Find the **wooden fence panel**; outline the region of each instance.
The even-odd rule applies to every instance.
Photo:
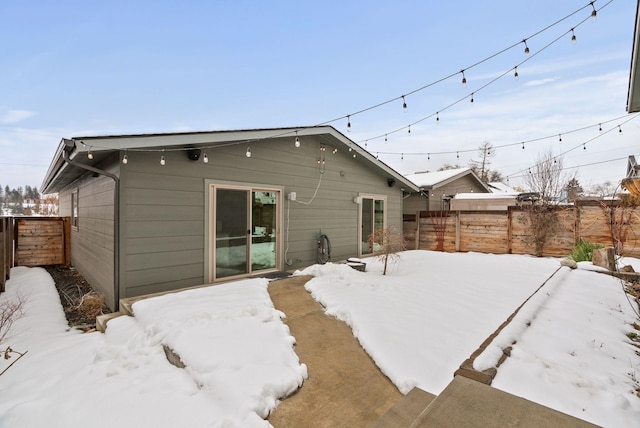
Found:
[[[70,222],[67,218],[51,217],[25,217],[15,219],[15,266],[22,266],[66,265],[70,264],[69,251]]]
[[[465,211],[449,212],[444,235],[444,251],[469,251],[491,253],[535,254],[535,242],[527,212],[518,207],[512,207],[507,211]],[[595,202],[581,202],[577,206],[559,207],[555,210],[553,222],[557,225],[547,237],[543,250],[543,256],[566,256],[571,252],[576,242],[581,238],[588,241],[608,246],[612,246],[611,207]],[[623,242],[621,255],[640,257],[640,208],[616,206],[613,210],[614,233]],[[412,242],[417,242],[417,249],[437,250],[437,236],[435,228],[427,212],[421,212],[416,217],[420,218],[416,225],[414,217],[405,219],[409,222],[404,229],[406,238]]]
[[[508,234],[506,233],[508,217],[507,212],[486,212],[481,211],[473,212],[459,213],[459,245],[458,250],[465,252],[482,252],[500,254],[504,254],[509,252]]]

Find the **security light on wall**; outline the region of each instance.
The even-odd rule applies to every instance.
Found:
[[[393,187],[396,183],[395,179],[389,178],[387,181],[389,187]]]
[[[187,150],[187,155],[190,160],[195,161],[199,160],[199,159],[201,155],[201,150],[199,149],[192,148]]]

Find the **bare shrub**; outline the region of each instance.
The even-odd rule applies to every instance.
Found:
[[[15,321],[24,315],[25,299],[19,294],[15,300],[5,300],[0,303],[0,344],[5,340],[11,328]]]
[[[95,292],[91,292],[83,295],[79,303],[73,309],[77,311],[81,315],[86,318],[95,318],[103,314],[102,310],[105,301],[104,296],[100,295]]]
[[[406,249],[406,244],[402,233],[398,232],[394,227],[388,227],[380,230],[377,230],[368,236],[368,243],[371,248],[375,248],[377,254],[376,258],[384,262],[383,275],[386,275],[387,268],[389,260],[394,260],[398,259],[400,255],[398,253]]]

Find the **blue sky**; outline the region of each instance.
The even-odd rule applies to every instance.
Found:
[[[466,165],[470,159],[478,159],[475,149],[486,140],[498,147],[491,165],[516,184],[542,151],[566,152],[563,165],[585,185],[619,181],[626,173],[626,156],[639,153],[640,119],[625,112],[636,2],[628,0],[596,1],[597,21],[588,19],[592,9],[588,1],[432,1],[354,2],[163,1],[57,2],[0,0],[0,123],[0,186],[39,186],[61,138],[86,135],[217,130],[316,125],[342,117],[331,124],[402,174],[437,169],[445,163]],[[401,99],[351,117],[352,130],[347,132],[345,116],[407,93],[408,112],[404,112]],[[581,11],[538,35],[539,31],[583,7]],[[472,65],[516,43],[514,47],[477,66]],[[572,45],[570,31],[573,27],[578,42]],[[524,37],[532,53],[524,55]],[[513,77],[513,67],[518,64],[518,78]],[[465,68],[466,86],[460,82]],[[506,72],[492,84],[482,87]]]

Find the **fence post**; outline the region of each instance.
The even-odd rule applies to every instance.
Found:
[[[507,207],[507,254],[512,254],[512,218],[513,220],[512,211],[512,207]]]
[[[455,212],[455,251],[458,252],[460,251],[460,237],[461,233],[460,226],[460,212],[459,210]]]
[[[419,249],[420,237],[420,211],[418,211],[417,210],[415,219],[416,223],[415,236],[414,241],[414,249],[417,250]]]

